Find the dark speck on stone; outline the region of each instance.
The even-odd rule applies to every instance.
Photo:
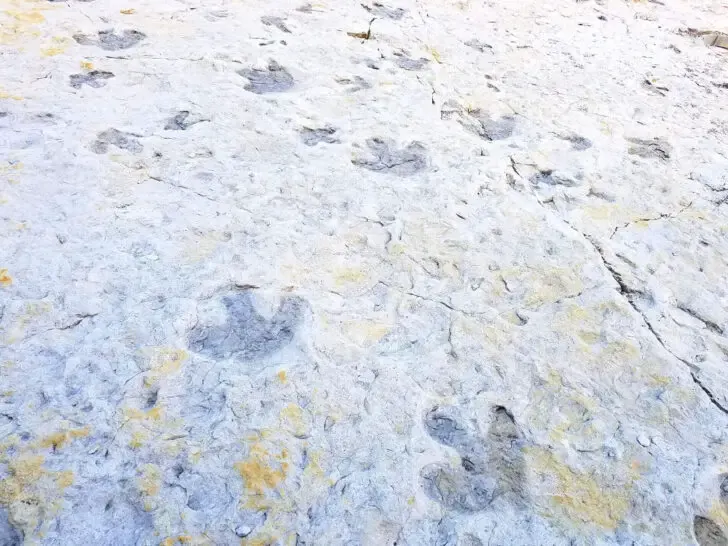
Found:
[[[283,92],[291,89],[294,84],[294,80],[290,73],[276,62],[271,60],[266,69],[241,69],[238,74],[248,79],[249,83],[244,86],[244,89],[252,93],[261,94]]]

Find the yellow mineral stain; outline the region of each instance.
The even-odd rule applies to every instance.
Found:
[[[534,272],[526,276],[526,280],[530,288],[525,300],[525,303],[530,306],[540,306],[547,303],[552,303],[560,299],[577,294],[583,290],[583,284],[574,269],[560,268],[552,268],[541,271]]]
[[[582,342],[588,345],[592,345],[597,343],[600,338],[600,333],[592,331],[586,331],[582,330],[577,332],[577,335]]]
[[[674,381],[670,377],[658,374],[650,374],[649,376],[653,385],[663,387],[671,384]]]
[[[64,489],[73,485],[75,479],[73,471],[62,471],[57,473],[55,480],[57,485],[60,489]]]
[[[120,13],[126,15],[130,15],[135,13],[136,11],[135,9],[131,8],[127,9],[124,9],[120,10]]]
[[[534,472],[543,476],[555,479],[555,490],[550,499],[561,514],[571,521],[593,525],[611,530],[615,529],[624,518],[630,506],[632,485],[638,477],[639,467],[638,463],[633,463],[628,471],[627,482],[622,487],[608,486],[598,482],[594,476],[574,471],[567,465],[557,460],[551,451],[540,448],[524,450]]]
[[[390,325],[366,321],[348,321],[341,324],[342,329],[347,337],[358,344],[376,343],[389,333],[391,329]]]
[[[123,411],[125,417],[130,420],[143,421],[158,421],[162,419],[163,413],[163,408],[158,405],[146,411],[139,410],[134,408],[125,408]]]
[[[0,481],[0,505],[6,507],[15,523],[25,534],[26,544],[39,543],[36,539],[42,537],[48,523],[60,507],[63,491],[73,483],[74,477],[72,471],[49,471],[43,468],[44,457],[39,455],[22,454],[7,461],[7,477]]]
[[[7,269],[0,269],[0,286],[5,287],[7,287],[11,285],[13,281],[12,277],[9,274]]]
[[[362,270],[357,268],[340,268],[334,272],[334,281],[337,286],[343,286],[347,284],[353,284],[360,283],[366,279],[367,277],[366,273]]]
[[[81,68],[85,70],[93,70],[94,66],[93,62],[83,61],[80,64]]]
[[[17,95],[13,95],[6,92],[1,88],[0,89],[0,99],[9,99],[19,101],[24,100],[22,96]]]
[[[440,53],[434,48],[428,46],[428,50],[433,59],[439,64],[442,64],[442,61]]]
[[[287,450],[283,449],[279,455],[270,454],[261,443],[256,443],[251,446],[248,458],[244,461],[235,463],[234,467],[239,473],[244,482],[245,489],[252,495],[260,497],[264,495],[266,491],[277,488],[285,480],[289,467]]]
[[[316,451],[310,451],[307,465],[304,470],[304,476],[309,477],[314,480],[323,480],[327,477],[321,466],[321,453]]]
[[[287,381],[287,374],[285,370],[281,370],[276,374],[277,378],[280,383],[285,384]]]
[[[302,437],[307,435],[309,431],[309,427],[304,417],[304,410],[296,404],[289,404],[280,411],[279,416],[281,424],[281,428],[287,430],[297,437]]]
[[[35,24],[41,23],[45,21],[45,19],[41,13],[36,10],[24,11],[17,11],[6,10],[4,13],[14,19],[22,23],[26,23]]]
[[[607,359],[624,364],[628,362],[639,360],[641,353],[639,347],[633,343],[619,340],[609,343],[601,354],[602,359]]]
[[[133,431],[129,442],[129,446],[133,449],[137,449],[143,446],[148,437],[147,431]]]
[[[196,536],[185,534],[165,538],[160,544],[160,546],[175,546],[179,545],[202,546],[210,546],[214,543],[209,538],[202,536]]]
[[[9,330],[5,337],[4,341],[9,344],[17,342],[23,335],[27,327],[33,323],[35,319],[52,312],[53,308],[50,303],[43,301],[32,301],[25,303],[23,311]]]
[[[188,352],[182,349],[162,348],[157,348],[154,353],[151,362],[152,369],[166,375],[178,371],[183,363],[189,356]]]
[[[719,501],[714,501],[709,510],[708,513],[709,518],[724,529],[728,530],[728,512],[723,504]]]
[[[145,386],[149,387],[159,382],[164,377],[179,371],[182,365],[189,357],[189,353],[185,350],[166,347],[154,347],[146,349],[150,353],[149,370],[144,377],[144,382]]]
[[[158,466],[150,463],[142,465],[140,472],[140,476],[137,481],[137,489],[143,494],[152,497],[156,496],[159,492],[161,487],[161,472]]]
[[[91,429],[87,425],[86,427],[64,431],[61,431],[42,438],[39,442],[40,447],[45,448],[51,448],[55,451],[63,448],[65,444],[79,438],[83,438],[89,436]]]
[[[50,57],[58,55],[66,51],[71,42],[68,38],[62,37],[53,37],[53,45],[45,48],[41,49],[41,53],[43,56]]]

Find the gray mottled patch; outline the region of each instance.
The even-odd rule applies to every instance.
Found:
[[[492,50],[492,46],[486,43],[480,41],[476,39],[472,39],[464,42],[465,45],[474,49],[480,52],[484,52],[487,50]]]
[[[477,537],[469,533],[465,533],[459,542],[458,546],[483,546],[483,542]]]
[[[112,30],[98,31],[98,37],[94,38],[84,34],[77,34],[73,36],[74,40],[81,45],[92,45],[108,51],[113,51],[131,48],[146,38],[145,34],[136,30],[124,30],[121,34],[117,34]]]
[[[367,145],[372,153],[370,157],[352,159],[352,164],[377,172],[385,172],[403,176],[411,175],[423,170],[427,167],[428,162],[426,149],[423,144],[413,141],[403,148],[397,149],[391,140],[376,137],[367,140]]]
[[[383,18],[388,18],[394,20],[398,20],[402,19],[406,12],[406,10],[399,8],[390,8],[380,3],[375,2],[370,6],[361,4],[364,9],[375,16]]]
[[[505,408],[497,405],[493,410],[493,417],[486,438],[486,442],[488,450],[487,472],[494,477],[496,484],[495,497],[506,496],[510,502],[516,502],[525,497],[527,488],[526,477],[526,466],[522,451],[522,436],[511,413]]]
[[[513,135],[516,124],[516,117],[508,114],[496,119],[491,118],[490,115],[479,109],[468,109],[464,108],[454,100],[444,102],[441,108],[441,119],[446,120],[454,119],[468,131],[477,135],[487,141],[491,141],[507,139]]]
[[[113,73],[106,71],[94,70],[86,73],[74,74],[69,77],[71,87],[78,89],[85,85],[94,88],[100,88],[106,85],[106,80],[115,77]]]
[[[363,78],[357,75],[352,78],[340,78],[336,80],[338,84],[344,85],[348,85],[350,86],[347,90],[350,94],[362,90],[371,88],[371,84]]]
[[[415,59],[410,57],[404,53],[400,52],[395,54],[395,64],[401,68],[405,70],[412,71],[418,71],[424,69],[430,61],[426,58],[421,58]]]
[[[249,83],[244,86],[244,89],[252,93],[261,94],[283,92],[291,89],[294,84],[294,80],[290,73],[276,62],[271,60],[266,69],[241,69],[238,74],[248,79]]]
[[[728,540],[722,530],[714,521],[705,517],[695,516],[694,521],[694,531],[696,540],[699,546],[728,546]]]
[[[271,26],[275,27],[285,33],[291,33],[290,29],[285,25],[285,19],[281,17],[271,16],[262,16],[260,20],[264,26]]]
[[[190,111],[180,111],[168,120],[164,128],[166,130],[181,130],[183,131],[194,125],[207,120],[199,117],[200,116],[191,116]]]
[[[110,145],[120,149],[126,150],[132,153],[138,153],[143,150],[143,146],[135,137],[135,135],[112,128],[98,134],[96,140],[91,146],[91,150],[98,154],[103,154],[107,152]]]
[[[454,523],[452,519],[447,517],[440,520],[437,529],[437,536],[435,546],[457,546],[457,535]]]
[[[516,123],[515,117],[510,115],[506,115],[496,119],[491,119],[488,115],[483,113],[478,109],[471,114],[477,119],[480,124],[480,129],[478,133],[481,137],[489,141],[502,140],[508,138],[513,134]]]
[[[631,155],[635,155],[644,158],[654,158],[666,161],[669,159],[672,151],[671,146],[666,141],[656,138],[650,140],[646,139],[628,138],[627,140],[633,145],[628,148],[628,153]]]
[[[230,293],[222,298],[228,317],[224,324],[209,326],[197,326],[189,333],[189,346],[194,351],[218,360],[232,357],[247,361],[262,359],[273,354],[290,343],[303,318],[305,302],[298,297],[288,297],[284,299],[274,316],[269,320],[257,313],[253,300],[252,294],[248,289]]]
[[[457,470],[441,464],[431,464],[421,468],[420,475],[423,490],[428,497],[447,508],[460,512],[471,513],[485,510],[491,504],[495,487],[494,481],[481,474],[471,474]]]
[[[466,512],[484,510],[496,498],[503,497],[513,504],[518,504],[526,495],[526,472],[525,463],[521,450],[522,444],[521,435],[513,417],[505,407],[497,406],[493,409],[493,417],[485,439],[461,421],[457,409],[453,407],[435,407],[426,414],[424,421],[425,429],[431,437],[440,443],[456,450],[461,459],[460,468],[435,464],[422,468],[421,475],[423,487],[427,496],[451,509]]]
[[[541,171],[531,176],[529,180],[534,185],[540,185],[542,184],[550,186],[559,186],[574,187],[580,183],[576,180],[563,174],[548,170]]]
[[[305,127],[300,131],[302,142],[308,146],[314,146],[320,143],[324,143],[331,144],[340,142],[338,138],[335,136],[337,129],[326,125],[325,127],[316,129]]]
[[[445,408],[435,407],[427,413],[424,422],[425,428],[431,437],[444,445],[455,448],[461,448],[469,443],[469,434],[465,426],[459,423],[460,420],[453,408]]]
[[[571,143],[573,149],[578,151],[582,151],[588,149],[592,146],[592,141],[582,136],[574,134],[567,134],[565,135],[559,135],[559,139],[565,140]]]
[[[13,526],[9,520],[8,511],[0,506],[0,546],[20,546],[23,542],[23,537],[20,531]]]

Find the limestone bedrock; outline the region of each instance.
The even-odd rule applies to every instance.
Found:
[[[484,0],[244,1],[0,0],[0,545],[383,545],[438,546],[728,544],[728,6],[722,0]]]

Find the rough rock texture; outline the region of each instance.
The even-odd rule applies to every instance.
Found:
[[[58,1],[0,0],[0,544],[84,545],[229,544],[274,545],[725,545],[728,524],[728,51],[717,38],[728,32],[728,6],[721,0],[624,1],[620,0],[325,2]]]

